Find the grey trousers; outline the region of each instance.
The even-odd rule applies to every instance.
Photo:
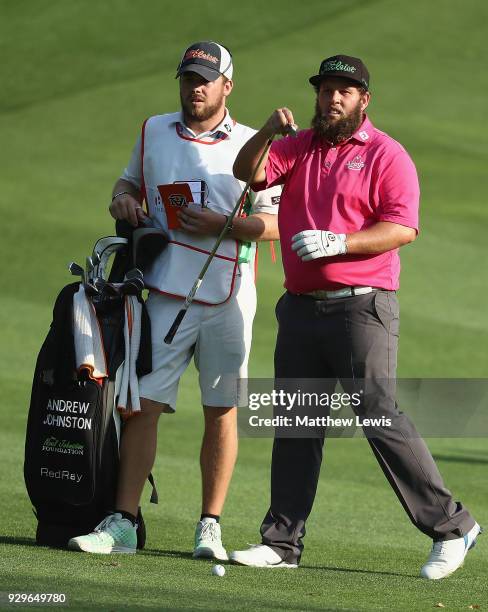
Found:
[[[391,419],[391,426],[366,432],[370,446],[381,468],[413,524],[433,540],[458,538],[466,534],[476,523],[461,502],[455,502],[444,483],[430,452],[408,417],[399,410],[395,400],[394,385],[386,391],[384,384],[379,384],[375,393],[375,381],[394,380],[396,373],[399,326],[399,308],[395,292],[379,290],[369,294],[346,298],[321,300],[285,293],[278,302],[276,309],[279,328],[275,353],[275,379],[319,378],[340,380],[345,392],[353,392],[354,380],[368,380],[374,391],[365,395],[361,404],[355,411],[361,417],[385,416]],[[305,524],[313,505],[321,466],[324,438],[274,438],[271,472],[271,505],[261,526],[262,543],[271,547],[287,562],[299,562],[302,553]]]

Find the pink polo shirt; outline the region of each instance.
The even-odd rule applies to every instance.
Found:
[[[291,239],[294,234],[307,229],[327,229],[337,233],[353,233],[369,227],[379,221],[387,221],[418,229],[419,185],[415,166],[404,148],[392,138],[375,128],[367,117],[359,128],[347,142],[334,147],[315,137],[312,129],[300,131],[296,138],[287,137],[273,143],[266,167],[267,181],[253,187],[258,189],[284,183],[279,210],[279,229],[286,288],[293,293],[303,293],[319,289],[334,289],[344,286],[371,286],[391,290],[397,289],[399,285],[400,262],[398,249],[377,255],[345,255],[302,262],[291,248]]]

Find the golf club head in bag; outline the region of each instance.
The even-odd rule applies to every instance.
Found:
[[[120,236],[108,236],[100,239],[95,243],[90,261],[93,267],[92,270],[92,279],[99,278],[104,280],[108,280],[109,274],[107,269],[109,261],[112,255],[126,251],[128,247],[128,239]],[[115,260],[111,267],[115,266]]]
[[[142,225],[137,228],[135,228],[126,221],[122,220],[116,220],[116,231],[117,235],[128,240],[128,251],[119,253],[114,262],[109,280],[112,282],[121,282],[128,270],[135,268],[140,269],[143,274],[147,272],[153,262],[165,249],[169,241],[169,236],[162,228],[155,226],[152,219],[147,217]]]

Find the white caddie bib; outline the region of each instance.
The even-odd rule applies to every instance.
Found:
[[[168,232],[170,239],[168,246],[156,260],[145,277],[146,285],[151,289],[178,297],[186,297],[193,285],[215,243],[216,236],[194,236],[181,230],[168,228],[168,216],[161,195],[162,187],[174,183],[187,183],[190,187],[194,201],[222,214],[230,214],[242,192],[244,185],[233,176],[232,167],[237,154],[243,145],[256,131],[239,124],[230,125],[228,134],[222,133],[222,138],[209,142],[188,138],[178,128],[179,113],[150,117],[144,124],[141,144],[143,185],[149,214],[157,224]],[[232,295],[238,266],[238,241],[224,238],[206,273],[195,300],[202,303],[214,305],[225,302]]]

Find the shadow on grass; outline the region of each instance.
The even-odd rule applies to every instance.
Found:
[[[14,537],[10,536],[0,535],[0,544],[14,545],[23,546],[29,546],[37,548],[41,548],[36,542],[34,538],[18,537]]]
[[[402,573],[394,572],[377,571],[371,570],[366,570],[347,568],[334,567],[326,566],[309,566],[301,564],[300,567],[301,568],[309,570],[315,570],[352,573],[372,575],[376,575],[395,576],[403,578],[419,578],[419,575],[414,575]]]
[[[478,465],[488,465],[488,458],[469,457],[460,455],[453,455],[433,454],[434,461],[442,461],[456,463],[460,463]]]
[[[192,552],[187,552],[175,550],[150,549],[149,549],[146,548],[138,552],[139,555],[153,556],[174,557],[185,559],[192,559]]]

